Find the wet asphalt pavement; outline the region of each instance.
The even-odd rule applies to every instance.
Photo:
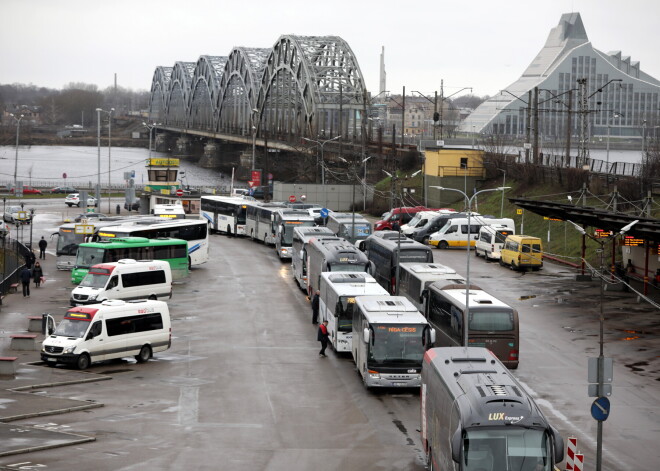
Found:
[[[320,360],[309,303],[292,278],[289,263],[279,261],[273,249],[247,240],[211,235],[210,262],[193,270],[189,278],[176,285],[170,305],[174,346],[143,365],[128,359],[96,364],[85,372],[41,366],[37,352],[11,351],[9,334],[27,332],[27,317],[49,311],[59,320],[68,306],[69,273],[54,270],[54,240],[45,264],[46,284],[26,300],[19,294],[7,295],[0,311],[0,356],[19,356],[16,378],[0,377],[0,428],[0,469],[18,469],[18,463],[53,470],[87,469],[108,470],[159,469],[294,470],[327,469],[424,470],[419,433],[419,396],[416,390],[365,391],[349,356],[332,354]],[[564,437],[577,435],[579,447],[585,454],[588,469],[595,467],[596,422],[590,417],[586,373],[587,356],[598,356],[599,283],[575,281],[573,269],[548,265],[541,272],[521,274],[472,257],[470,281],[519,309],[521,324],[520,368],[514,371]],[[605,292],[605,355],[615,359],[611,417],[604,424],[604,469],[655,469],[658,459],[660,383],[659,335],[660,311],[636,300],[629,292]],[[67,211],[52,203],[38,206],[33,239],[50,233]],[[434,250],[435,260],[465,274],[466,252]]]

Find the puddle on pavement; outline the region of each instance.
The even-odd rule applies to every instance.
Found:
[[[526,296],[524,296],[519,297],[520,302],[521,301],[536,298],[537,295],[525,295]]]
[[[102,374],[112,374],[130,372],[135,371],[132,369],[115,369],[113,370],[106,370],[99,373]]]

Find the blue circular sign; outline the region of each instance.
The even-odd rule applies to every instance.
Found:
[[[591,408],[591,414],[594,419],[598,421],[604,421],[608,418],[610,411],[610,400],[606,397],[600,397],[593,401]]]
[[[322,208],[320,212],[320,216],[324,218],[327,218],[329,214],[329,210],[326,208]]]

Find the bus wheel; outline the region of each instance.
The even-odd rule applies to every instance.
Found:
[[[446,250],[448,248],[448,244],[447,242],[443,240],[438,243],[438,248],[444,250]]]
[[[228,224],[227,229],[227,236],[230,237],[232,236],[232,231],[230,226]]]
[[[254,241],[255,239],[253,230],[251,230],[250,235],[251,240]]]
[[[157,300],[157,296],[155,294],[151,294],[148,298],[150,300]]]
[[[429,236],[424,236],[423,240],[422,241],[423,244],[425,245],[429,245]]]
[[[479,253],[477,249],[475,247],[475,257],[478,258],[479,258]],[[487,259],[487,255],[485,255],[486,260]]]
[[[500,258],[499,262],[500,266],[504,267],[505,265],[505,264],[502,258]]]
[[[90,358],[87,353],[82,353],[78,358],[76,365],[79,370],[83,370],[87,369],[90,365]]]
[[[193,268],[192,267],[191,257],[188,257],[188,269],[189,271]]]
[[[135,356],[136,361],[139,363],[144,363],[148,361],[151,357],[151,349],[148,345],[144,345],[140,350],[139,354]]]

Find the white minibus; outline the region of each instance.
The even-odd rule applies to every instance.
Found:
[[[40,355],[42,360],[49,366],[54,366],[59,363],[71,364],[82,370],[86,369],[93,362],[134,356],[139,364],[148,361],[154,353],[165,351],[171,347],[171,323],[168,307],[165,302],[152,300],[127,302],[119,300],[109,300],[99,304],[70,308],[55,330],[44,339]]]
[[[110,299],[120,299],[125,301],[143,299],[171,299],[172,293],[172,275],[169,262],[161,260],[154,260],[138,261],[131,259],[123,259],[116,262],[98,264],[91,267],[79,285],[72,290],[70,301],[72,306],[98,303]]]
[[[482,226],[493,225],[501,225],[514,228],[515,226],[512,218],[499,218],[477,215],[470,216],[469,231],[468,230],[468,217],[455,218],[449,219],[445,225],[437,232],[431,235],[429,239],[429,244],[435,246],[440,249],[455,248],[464,248],[468,246],[468,231],[470,240],[469,247],[474,247],[476,243],[476,239]]]
[[[504,245],[506,238],[510,235],[515,235],[515,229],[508,226],[496,224],[497,225],[482,226],[477,237],[475,248],[475,256],[483,255],[486,261],[495,260],[499,260],[501,257],[501,251]]]

